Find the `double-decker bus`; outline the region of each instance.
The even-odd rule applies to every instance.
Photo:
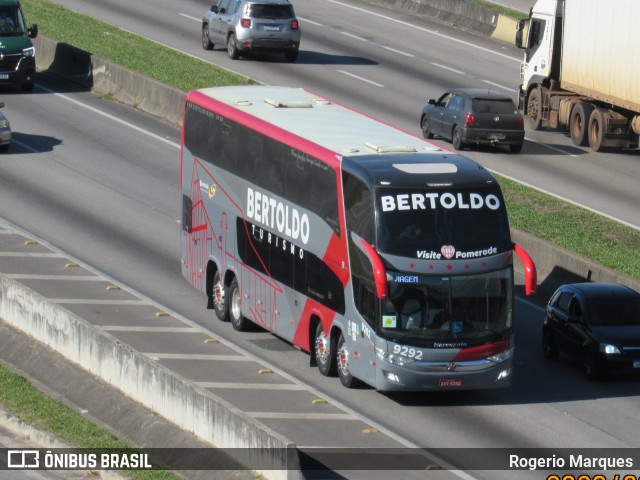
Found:
[[[431,143],[303,89],[263,86],[205,88],[187,93],[183,122],[181,158],[182,217],[182,273],[190,284],[208,296],[207,307],[239,331],[256,324],[310,353],[311,362],[323,375],[336,375],[347,388],[361,381],[382,391],[498,388],[508,386],[512,377],[514,302],[514,251],[523,261],[527,294],[536,288],[535,267],[526,252],[512,242],[504,200],[498,182],[485,168],[468,158],[444,150]]]

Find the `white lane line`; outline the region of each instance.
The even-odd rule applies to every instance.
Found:
[[[314,420],[361,420],[349,414],[340,414],[332,413],[334,414],[308,413],[289,413],[267,412],[244,412],[248,415],[255,418],[278,419]]]
[[[104,278],[96,276],[85,275],[48,275],[26,274],[3,274],[5,277],[17,280],[46,280],[55,281],[59,280],[66,281],[86,281],[103,282],[108,283]]]
[[[103,112],[86,104],[69,97],[65,95],[45,87],[38,83],[39,88],[49,93],[74,104],[78,106],[86,109],[96,114],[100,115],[124,126],[162,142],[166,144],[179,149],[180,145],[148,131],[131,123],[109,114]]]
[[[254,362],[253,360],[242,355],[204,354],[180,354],[158,353],[151,353],[143,352],[142,354],[156,360],[204,360],[227,361]]]
[[[240,389],[263,390],[287,390],[308,391],[307,387],[297,384],[270,384],[248,383],[211,382],[193,382],[197,385],[204,388],[225,389]]]
[[[0,257],[14,257],[37,258],[65,258],[65,256],[57,253],[34,253],[12,252],[0,252]]]
[[[396,53],[404,56],[412,58],[416,56],[407,52],[390,47],[386,46],[381,47],[383,48],[394,53]]]
[[[384,87],[384,85],[378,83],[368,79],[359,76],[345,71],[343,70],[336,70],[339,72],[343,74],[359,80],[376,86],[379,87]]]
[[[201,333],[200,330],[190,327],[152,327],[132,326],[110,325],[103,326],[99,326],[102,330],[112,332],[133,332],[156,333]]]
[[[325,25],[318,22],[313,21],[306,18],[300,17],[298,15],[297,19],[310,24],[320,27],[325,27]]]
[[[201,17],[194,17],[190,15],[183,13],[178,13],[178,15],[188,19],[193,20],[198,22],[202,22],[203,18]]]
[[[461,75],[466,75],[466,73],[462,71],[458,70],[448,66],[433,62],[431,62],[431,65],[441,68],[445,70],[460,74]]]
[[[340,31],[340,34],[363,42],[369,42],[369,40],[362,37],[360,37],[350,33],[342,31]]]
[[[482,80],[482,82],[486,83],[493,86],[500,88],[513,93],[517,93],[519,91],[516,89],[512,89],[514,88],[509,87],[487,80]]]
[[[381,18],[402,25],[427,33],[473,48],[478,49],[519,63],[523,62],[521,58],[517,58],[483,47],[481,47],[474,43],[468,42],[422,27],[400,20],[368,10],[358,7],[340,2],[336,0],[326,0],[329,2],[367,14]]]
[[[123,305],[121,306],[130,305],[146,305],[149,303],[142,300],[111,300],[89,299],[79,299],[57,298],[48,298],[47,300],[51,302],[63,305],[65,304],[82,305]]]

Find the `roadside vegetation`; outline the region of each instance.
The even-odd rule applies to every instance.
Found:
[[[24,378],[0,365],[0,403],[6,411],[14,415],[24,422],[40,430],[50,432],[66,444],[81,448],[104,449],[126,449],[130,447],[82,416],[82,415],[64,404],[47,396],[39,391]],[[128,470],[117,472],[123,477],[139,480],[177,480],[181,478],[168,471],[158,470]]]
[[[252,84],[256,82],[218,67],[91,18],[66,9],[46,0],[23,0],[22,4],[29,22],[38,24],[40,34],[75,46],[184,91],[211,86]],[[640,231],[625,226],[594,213],[504,178],[499,179],[505,195],[512,227],[531,234],[640,281]],[[495,6],[483,0],[475,0],[480,4],[516,18],[522,18],[521,13]],[[193,43],[201,41],[199,29],[194,24]]]

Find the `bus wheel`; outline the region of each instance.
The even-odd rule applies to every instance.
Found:
[[[337,355],[336,353],[338,375],[343,386],[350,388],[354,386],[356,382],[349,370],[350,353],[345,343],[344,335],[340,333],[337,345]]]
[[[330,337],[325,335],[321,322],[318,322],[315,335],[314,353],[317,366],[321,374],[325,376],[335,376],[336,370],[336,364],[331,349]]]
[[[236,279],[234,278],[231,283],[228,290],[229,294],[228,300],[229,316],[233,328],[238,331],[245,331],[249,329],[249,322],[242,314],[242,301],[239,287]]]
[[[218,319],[225,322],[229,321],[229,315],[228,296],[224,285],[221,281],[219,271],[214,274],[212,297],[213,296],[214,311]]]

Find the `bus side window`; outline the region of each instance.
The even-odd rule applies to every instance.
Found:
[[[183,195],[182,210],[182,228],[184,232],[191,233],[192,231],[192,201],[188,195]]]

